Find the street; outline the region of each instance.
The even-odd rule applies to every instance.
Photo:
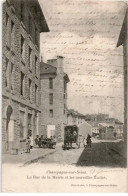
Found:
[[[39,160],[38,162],[41,163],[46,163],[64,164],[80,166],[88,166],[107,167],[126,167],[126,158],[121,155],[120,152],[115,150],[116,145],[117,146],[121,148],[122,143],[118,142],[117,143],[109,142],[94,142],[96,143],[92,143],[92,147],[90,148],[85,148],[82,146],[78,150],[77,148],[63,151],[61,147],[56,151],[52,154],[47,155],[46,157]]]

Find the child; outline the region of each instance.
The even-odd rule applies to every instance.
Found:
[[[31,141],[29,137],[29,135],[26,140],[26,147],[27,153],[30,153],[30,145]]]

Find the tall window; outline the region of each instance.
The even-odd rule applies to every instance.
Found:
[[[53,110],[49,110],[49,117],[52,118],[53,118]]]
[[[51,104],[52,106],[53,102],[53,94],[51,94],[53,93],[49,94],[49,104]]]
[[[52,89],[53,89],[53,78],[49,78],[49,88]]]
[[[30,136],[32,133],[32,114],[28,113],[28,135]]]
[[[37,103],[37,95],[38,91],[38,87],[35,83],[35,103]]]
[[[32,67],[31,56],[32,58],[32,50],[29,46],[29,67]]]
[[[32,82],[30,78],[29,80],[29,101],[31,98],[31,86]]]
[[[21,91],[20,89],[21,95],[24,95],[24,76],[25,76],[23,72],[21,72]]]
[[[15,64],[11,63],[11,90],[15,89],[14,88],[14,65]]]
[[[9,20],[9,16],[6,12],[6,40],[9,47],[10,39],[10,33]]]
[[[9,88],[9,61],[6,57],[6,65],[5,78],[5,86]]]
[[[35,72],[37,75],[37,56],[35,56]]]
[[[20,112],[20,139],[25,139],[26,137],[25,123],[25,112],[21,111]]]
[[[64,103],[64,115],[66,111],[66,107]]]
[[[8,24],[9,20],[9,16],[6,12],[6,27]]]
[[[11,33],[13,33],[14,27],[14,23],[15,22],[11,21]]]
[[[36,27],[35,28],[35,43],[38,47],[39,43],[39,33]]]
[[[28,17],[29,21],[28,24],[29,26],[28,25],[29,33],[30,35],[32,32],[32,18],[29,14],[29,19]]]
[[[22,23],[24,19],[24,10],[23,1],[21,0],[21,19]]]
[[[23,36],[21,34],[21,55],[23,59],[24,55],[24,51],[25,45],[25,40]]]
[[[15,44],[14,43],[15,40],[14,37],[14,23],[11,19],[11,46],[13,49]]]

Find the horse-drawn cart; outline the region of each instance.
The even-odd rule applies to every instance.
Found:
[[[78,142],[77,143],[78,139],[78,128],[75,124],[74,126],[66,126],[64,132],[64,143],[62,147],[63,149],[64,150],[70,149],[74,146],[72,146],[74,142],[77,146]]]

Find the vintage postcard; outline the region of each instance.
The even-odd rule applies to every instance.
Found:
[[[127,79],[128,55],[128,5],[127,1],[121,1],[65,0],[5,0],[1,2],[2,6],[2,133],[2,192],[7,193],[20,192],[32,192],[36,193],[47,192],[71,192],[127,192]]]

